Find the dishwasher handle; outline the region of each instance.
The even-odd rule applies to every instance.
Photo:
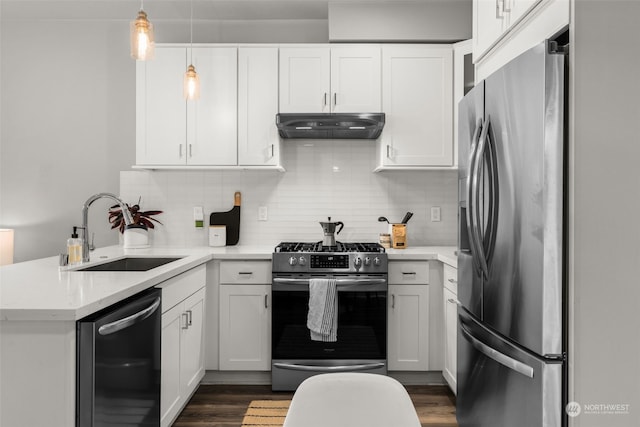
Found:
[[[98,333],[103,336],[112,334],[127,328],[145,320],[157,310],[161,302],[161,298],[157,297],[150,306],[137,313],[101,326],[98,329]]]

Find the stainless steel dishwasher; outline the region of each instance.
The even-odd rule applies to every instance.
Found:
[[[160,420],[161,289],[151,289],[142,292],[124,301],[78,321],[77,326],[77,374],[76,405],[76,427],[121,426],[160,426]]]

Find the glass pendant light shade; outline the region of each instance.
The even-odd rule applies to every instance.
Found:
[[[131,41],[131,57],[137,60],[145,60],[152,59],[154,55],[154,41],[153,24],[148,20],[147,15],[143,10],[139,10],[137,19],[130,23]]]
[[[189,65],[187,70],[184,76],[184,95],[187,100],[195,100],[199,99],[200,91],[200,86],[199,77],[193,65]]]

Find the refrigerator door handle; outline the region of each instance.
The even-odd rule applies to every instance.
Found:
[[[489,201],[487,216],[488,220],[486,233],[483,237],[483,241],[485,252],[485,257],[488,267],[491,263],[495,246],[498,222],[499,190],[498,170],[497,169],[496,140],[493,134],[493,129],[491,125],[491,117],[487,116],[486,126],[487,128],[486,163],[489,181],[488,186],[488,203]]]
[[[488,278],[489,274],[486,253],[483,244],[483,233],[481,229],[482,225],[482,212],[483,204],[480,203],[480,190],[481,168],[484,158],[487,145],[488,136],[488,132],[490,124],[490,117],[483,122],[482,130],[475,154],[475,160],[470,174],[471,178],[471,205],[472,241],[474,241],[477,256],[474,256],[477,260],[484,278]]]
[[[480,145],[479,140],[483,127],[483,120],[479,119],[476,125],[471,145],[471,153],[469,157],[469,173],[467,177],[467,183],[466,187],[468,192],[467,197],[468,204],[466,214],[467,229],[469,234],[469,240],[472,252],[472,261],[475,269],[481,270],[481,266],[477,259],[480,251],[477,238],[476,237],[477,233],[473,215],[474,205],[477,201],[474,202],[474,195],[473,187],[474,177],[473,175],[476,168],[476,163],[478,159],[477,153]]]
[[[534,369],[530,366],[512,358],[494,349],[480,341],[477,338],[473,337],[471,333],[464,324],[460,323],[460,330],[468,341],[479,351],[488,357],[506,367],[530,378],[534,378]]]

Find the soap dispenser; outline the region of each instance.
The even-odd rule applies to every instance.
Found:
[[[82,239],[78,239],[77,228],[74,225],[72,235],[67,241],[68,265],[76,265],[82,263]]]

